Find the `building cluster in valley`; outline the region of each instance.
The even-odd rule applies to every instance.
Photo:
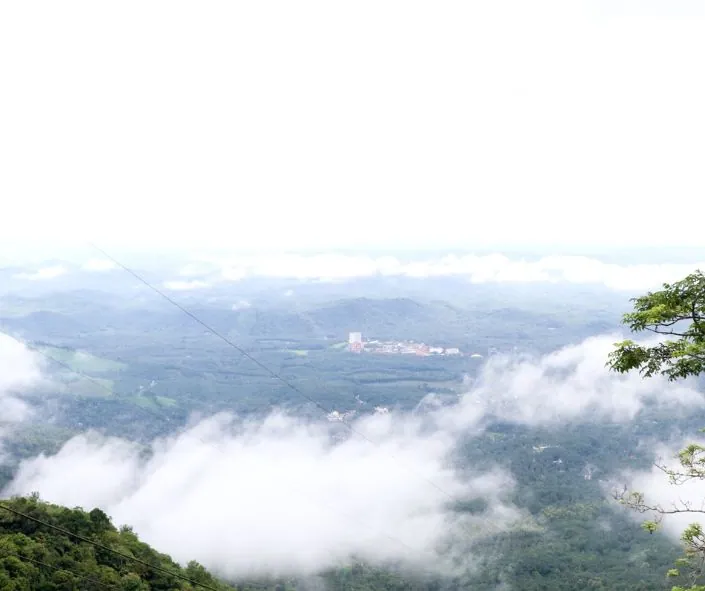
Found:
[[[354,353],[371,352],[369,353],[425,356],[459,356],[464,354],[456,347],[450,347],[446,348],[413,341],[403,341],[391,340],[387,341],[375,340],[364,341],[360,332],[350,332],[348,342],[348,350]],[[478,354],[472,354],[471,357],[483,357]]]

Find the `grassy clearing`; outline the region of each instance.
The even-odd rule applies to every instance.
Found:
[[[162,406],[169,407],[173,407],[178,405],[178,403],[175,399],[167,397],[161,396],[157,396],[156,399],[159,405]]]
[[[178,406],[177,400],[168,397],[160,396],[143,396],[137,395],[129,398],[129,401],[142,408],[150,410],[158,410],[170,407]]]
[[[53,347],[46,347],[41,349],[46,355],[63,363],[75,371],[89,374],[121,371],[127,368],[126,364],[95,356],[85,352]]]

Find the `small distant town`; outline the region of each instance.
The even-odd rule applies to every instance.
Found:
[[[464,355],[458,347],[441,347],[429,345],[421,342],[409,341],[400,341],[392,340],[388,341],[372,340],[364,341],[361,332],[350,332],[348,342],[348,351],[359,354],[365,352],[381,354],[411,355],[422,356],[459,356]],[[477,353],[468,355],[473,358],[480,358],[483,356]]]

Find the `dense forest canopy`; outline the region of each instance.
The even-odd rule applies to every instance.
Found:
[[[8,591],[92,591],[102,589],[114,589],[126,591],[215,589],[219,591],[235,589],[217,580],[196,562],[191,562],[184,568],[139,540],[138,536],[127,526],[117,529],[103,511],[96,509],[87,512],[79,508],[71,509],[42,502],[36,496],[4,500],[0,506],[0,589]]]

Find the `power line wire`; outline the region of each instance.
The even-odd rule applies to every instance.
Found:
[[[69,365],[49,355],[40,348],[23,340],[23,344],[29,349],[42,355],[51,361],[63,367],[69,371],[79,376],[91,381],[111,394],[114,394],[111,390],[101,383],[87,375],[73,368]],[[396,537],[383,531],[374,533],[381,533],[388,539],[414,553],[419,553],[419,550],[410,546],[403,541]],[[338,513],[356,522],[356,517],[339,510],[326,503],[321,503],[334,513]],[[168,420],[162,415],[155,413],[144,407],[138,406],[139,409],[144,411],[151,415],[164,420]],[[205,445],[214,445],[198,437],[199,441]],[[222,453],[225,453],[218,444],[213,446]],[[247,582],[245,584],[255,587],[259,586],[255,583]]]
[[[294,384],[250,354],[227,337],[202,320],[197,316],[139,274],[112,256],[94,243],[88,241],[89,245],[113,263],[125,271],[151,290],[155,292],[208,331],[248,359],[271,376],[327,414],[332,411],[308,395]],[[393,454],[388,455],[409,471],[425,481],[451,501],[455,502],[456,498],[433,481],[418,472],[400,460]],[[380,447],[380,443],[371,439],[344,419],[339,421],[351,432],[359,436],[374,446]],[[392,535],[385,534],[388,538],[395,539]],[[397,540],[401,544],[408,547],[404,542]]]
[[[63,367],[69,371],[77,375],[93,382],[98,386],[104,389],[112,395],[113,392],[103,384],[83,373],[73,368],[69,365],[49,355],[40,348],[23,340],[24,345],[31,350],[36,352],[45,357],[49,360]],[[412,552],[417,553],[421,551],[410,546],[401,540],[384,531],[380,531],[385,537]],[[356,522],[356,517],[341,511],[326,503],[321,503],[334,513],[336,512]],[[150,409],[137,405],[139,409],[144,411],[153,416],[162,420],[168,420],[162,415],[151,411]],[[207,442],[198,436],[198,440],[205,445],[213,445],[220,453],[225,453],[223,449],[218,445]]]
[[[90,242],[88,244],[113,263],[128,273],[147,287],[162,297],[212,334],[237,351],[271,376],[327,414],[332,411],[305,393],[294,384],[267,366],[235,343],[230,339],[212,327],[161,290],[153,285],[143,277],[113,257],[94,243]],[[450,500],[455,501],[453,496],[431,480],[415,471],[391,453],[390,457],[424,480]],[[344,419],[341,419],[341,423],[349,430],[373,445],[380,447],[380,443],[371,439]]]
[[[177,308],[203,327],[209,332],[237,351],[271,376],[327,414],[331,412],[328,408],[309,396],[294,384],[261,362],[231,340],[213,328],[134,271],[111,256],[106,252],[93,243],[88,243],[108,259],[131,275]],[[87,379],[107,391],[112,395],[114,392],[98,381],[76,370],[65,363],[50,356],[40,349],[35,347],[29,347],[56,363],[64,367],[70,371]],[[453,496],[431,480],[418,473],[393,455],[389,454],[391,458],[414,473],[451,500],[455,500]],[[369,443],[379,447],[380,443],[372,440],[344,419],[339,421],[353,433],[359,436]],[[73,536],[89,543],[94,543],[89,540],[71,532],[17,512],[17,513]],[[156,566],[150,565],[138,559],[116,552],[120,556],[140,562],[145,565],[179,578],[183,577]],[[412,551],[417,552],[416,550],[394,536],[381,532],[389,539]],[[164,417],[140,406],[143,410],[164,420]],[[0,504],[0,508],[15,512],[7,506]],[[112,550],[99,544],[93,544],[112,552]],[[213,588],[198,584],[205,588]]]
[[[84,373],[73,368],[68,364],[49,355],[39,347],[25,341],[20,341],[29,349],[43,356],[53,362],[73,373],[92,382],[105,390],[110,394],[114,396],[114,392],[108,387]],[[136,406],[141,410],[163,421],[169,421],[169,419],[163,415],[155,412],[148,408],[137,405]],[[267,587],[251,582],[246,581],[242,584],[256,588],[265,588]],[[215,448],[223,454],[223,450],[219,446],[215,445]],[[209,444],[199,437],[199,441],[205,445]],[[0,504],[0,507],[9,510],[6,506]]]
[[[76,370],[67,364],[47,354],[39,348],[26,342],[23,342],[24,345],[47,358],[79,376],[89,380],[112,394],[114,393],[108,388],[101,383],[95,380],[86,374]],[[385,537],[412,552],[417,553],[420,551],[412,547],[401,540],[383,531],[380,531]],[[339,510],[327,503],[323,503],[328,509],[335,513],[336,512],[356,522],[356,517]],[[144,411],[151,415],[163,420],[168,420],[162,415],[151,411],[150,409],[137,405],[139,409]],[[226,453],[219,445],[215,445],[206,441],[200,437],[197,438],[203,445],[214,445],[215,448],[222,453]]]
[[[93,248],[117,266],[122,269],[163,298],[219,339],[248,359],[271,376],[327,414],[332,411],[308,395],[294,384],[250,354],[227,337],[215,329],[132,269],[119,261],[93,242],[86,243]],[[455,502],[456,498],[432,480],[417,471],[390,452],[389,456],[408,471],[423,480],[447,498],[450,502]],[[350,432],[357,435],[369,443],[377,447],[381,447],[380,443],[368,437],[343,418],[339,422],[345,426]],[[465,525],[461,525],[463,529],[472,536],[472,532]],[[496,531],[500,529],[495,526]]]
[[[208,331],[248,359],[271,376],[327,414],[332,411],[308,395],[298,387],[239,346],[230,339],[215,329],[132,269],[115,258],[94,243],[88,241],[89,245],[117,266],[125,271],[151,290],[155,292]],[[393,454],[388,452],[388,456],[409,472],[417,476],[439,492],[451,502],[455,502],[456,498],[432,480],[422,474],[398,458]],[[339,422],[345,426],[350,432],[357,435],[372,445],[381,447],[380,443],[368,437],[343,418]],[[461,527],[472,537],[476,532],[471,531],[468,525],[461,522]],[[502,531],[499,527],[492,525],[495,532]],[[409,548],[402,540],[395,540],[400,544]],[[396,539],[392,536],[384,534],[391,539]]]

